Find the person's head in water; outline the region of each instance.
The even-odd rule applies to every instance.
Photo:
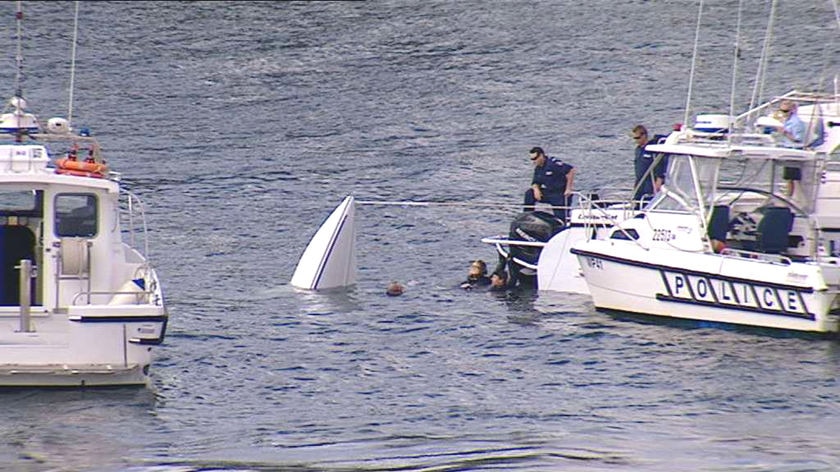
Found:
[[[491,284],[491,289],[497,290],[506,289],[508,280],[506,271],[495,271],[490,278]]]
[[[477,279],[483,276],[486,276],[487,269],[486,264],[483,260],[476,260],[471,263],[468,274],[468,279]]]
[[[398,296],[403,294],[405,290],[403,286],[397,281],[392,281],[389,285],[385,293],[389,296]]]

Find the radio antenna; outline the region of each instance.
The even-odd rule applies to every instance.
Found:
[[[71,57],[70,83],[69,86],[68,111],[68,129],[72,129],[73,100],[75,71],[76,51],[78,36],[79,0],[75,1],[74,25],[73,38],[72,42]]]

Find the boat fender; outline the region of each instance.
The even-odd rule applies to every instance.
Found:
[[[123,284],[108,303],[108,305],[114,305],[139,304],[144,301],[145,291],[145,283],[143,279],[134,279]]]

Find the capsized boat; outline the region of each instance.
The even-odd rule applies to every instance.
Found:
[[[88,133],[74,133],[68,119],[52,118],[43,127],[34,113],[30,113],[19,89],[0,118],[0,302],[0,387],[21,386],[28,387],[142,385],[148,384],[153,348],[164,341],[168,317],[158,276],[144,254],[148,253],[143,207],[138,197],[122,187],[119,177],[104,161],[99,143]],[[142,244],[143,253],[135,246]]]
[[[355,209],[356,201],[354,196],[349,195],[340,203],[322,224],[307,246],[304,252],[299,260],[290,282],[296,288],[307,290],[317,290],[347,287],[356,284],[356,242]]]
[[[703,130],[686,128],[672,133],[663,144],[649,146],[648,150],[668,156],[666,183],[656,197],[634,217],[618,222],[607,234],[577,242],[570,251],[576,255],[596,308],[636,314],[819,333],[840,333],[840,165],[836,153],[840,143],[840,95],[791,92],[749,111],[711,132],[701,125],[707,120],[697,119]],[[806,141],[801,148],[786,147],[784,137],[773,131],[771,113],[784,99],[798,104],[800,118],[807,124]]]

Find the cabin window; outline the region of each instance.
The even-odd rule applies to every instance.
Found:
[[[55,199],[55,232],[57,236],[64,237],[92,237],[96,235],[98,224],[98,208],[96,196],[89,194],[58,194]]]
[[[638,232],[634,228],[624,230],[618,229],[614,230],[610,236],[610,239],[623,240],[638,240],[639,238]]]
[[[22,190],[18,191],[4,190],[0,192],[0,216],[8,217],[9,216],[40,216],[42,205],[43,192],[39,190]]]

